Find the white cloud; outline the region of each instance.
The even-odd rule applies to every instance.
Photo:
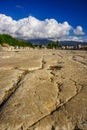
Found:
[[[75,30],[74,28],[74,34],[77,35],[84,35],[86,33],[83,32],[83,28],[81,26],[77,26]]]
[[[59,41],[77,41],[77,42],[84,42],[85,41],[85,39],[83,39],[82,37],[77,37],[77,36],[68,36],[68,37],[63,37],[63,38],[59,39]],[[87,40],[86,41],[87,41]]]
[[[68,23],[68,22],[59,23],[54,19],[46,19],[43,21],[41,21],[39,20],[34,17],[30,16],[26,18],[21,19],[17,21],[12,19],[11,17],[1,14],[0,15],[0,32],[1,34],[6,33],[11,35],[15,37],[28,39],[35,38],[61,38],[65,36],[69,35],[69,30],[70,32],[71,27]]]
[[[16,21],[11,18],[11,17],[1,14],[0,15],[0,33],[6,33],[10,34],[14,32],[14,28],[12,31],[12,28],[16,25]]]
[[[16,8],[23,9],[24,7],[20,5],[16,5]]]

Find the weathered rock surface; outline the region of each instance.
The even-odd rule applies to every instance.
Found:
[[[0,130],[87,130],[87,52],[85,51],[71,51],[51,50],[44,49],[40,50],[36,50],[20,51],[10,52],[12,51],[6,52],[4,51],[0,52]]]
[[[17,86],[17,84],[19,81],[21,77],[20,77],[22,72],[18,70],[8,70],[10,71],[6,70],[0,70],[0,104],[1,106],[3,102],[4,103],[10,95],[12,93],[16,90]]]
[[[34,50],[32,53],[31,49],[29,53],[27,52],[20,52],[22,51],[18,52],[1,52],[0,55],[0,69],[4,69],[4,70],[8,69],[12,69],[27,70],[31,70],[40,69],[42,66],[41,62],[42,60],[42,56],[38,55],[40,54],[38,53]]]

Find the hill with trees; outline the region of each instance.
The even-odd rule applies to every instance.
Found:
[[[7,34],[0,34],[0,45],[3,46],[12,46],[25,47],[29,47],[33,48],[38,47],[39,48],[43,48],[43,46],[44,45],[44,47],[48,48],[49,49],[53,49],[53,48],[57,49],[62,47],[59,41],[53,42],[54,41],[49,41],[47,44],[40,44],[38,43],[34,44],[28,41],[21,40],[14,38],[11,36]]]
[[[33,48],[34,47],[32,43],[25,41],[16,39],[11,36],[7,34],[0,34],[0,43],[2,46],[4,42],[5,43],[11,46],[15,46],[24,47],[32,47]]]

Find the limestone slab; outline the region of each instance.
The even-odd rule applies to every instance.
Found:
[[[20,79],[21,75],[23,72],[18,70],[0,70],[0,105],[9,97],[12,92],[14,92],[15,88],[16,90],[17,84],[17,83]]]

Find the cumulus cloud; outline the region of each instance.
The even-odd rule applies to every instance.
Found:
[[[81,37],[71,36],[70,38],[70,30],[73,30],[75,35],[84,35],[85,33],[83,32],[83,28],[81,26],[77,26],[76,29],[72,29],[74,28],[66,21],[62,23],[58,23],[55,19],[46,19],[42,21],[39,20],[34,17],[30,16],[26,18],[21,19],[17,21],[12,19],[12,18],[3,14],[0,14],[0,34],[9,34],[13,36],[14,37],[28,40],[29,39],[47,38],[52,39],[66,40],[69,39],[67,40],[81,41],[82,39]]]
[[[59,39],[61,40],[66,41],[70,41],[83,42],[84,41],[82,37],[73,36],[69,36],[67,38]]]
[[[81,26],[77,26],[75,30],[74,28],[74,34],[77,35],[84,35],[86,33],[83,32],[83,28]]]
[[[21,19],[17,21],[12,19],[12,18],[3,14],[0,14],[0,32],[1,34],[6,33],[11,35],[15,37],[27,39],[38,38],[61,38],[65,36],[69,35],[69,30],[70,32],[71,27],[68,23],[68,22],[59,23],[54,19],[46,19],[43,21],[41,21],[37,19],[34,17],[30,16],[26,18]]]
[[[77,36],[71,35],[73,36],[69,35],[58,39],[55,39],[55,41],[59,40],[60,41],[70,41],[83,42],[87,41],[87,39],[85,37],[81,36]]]

